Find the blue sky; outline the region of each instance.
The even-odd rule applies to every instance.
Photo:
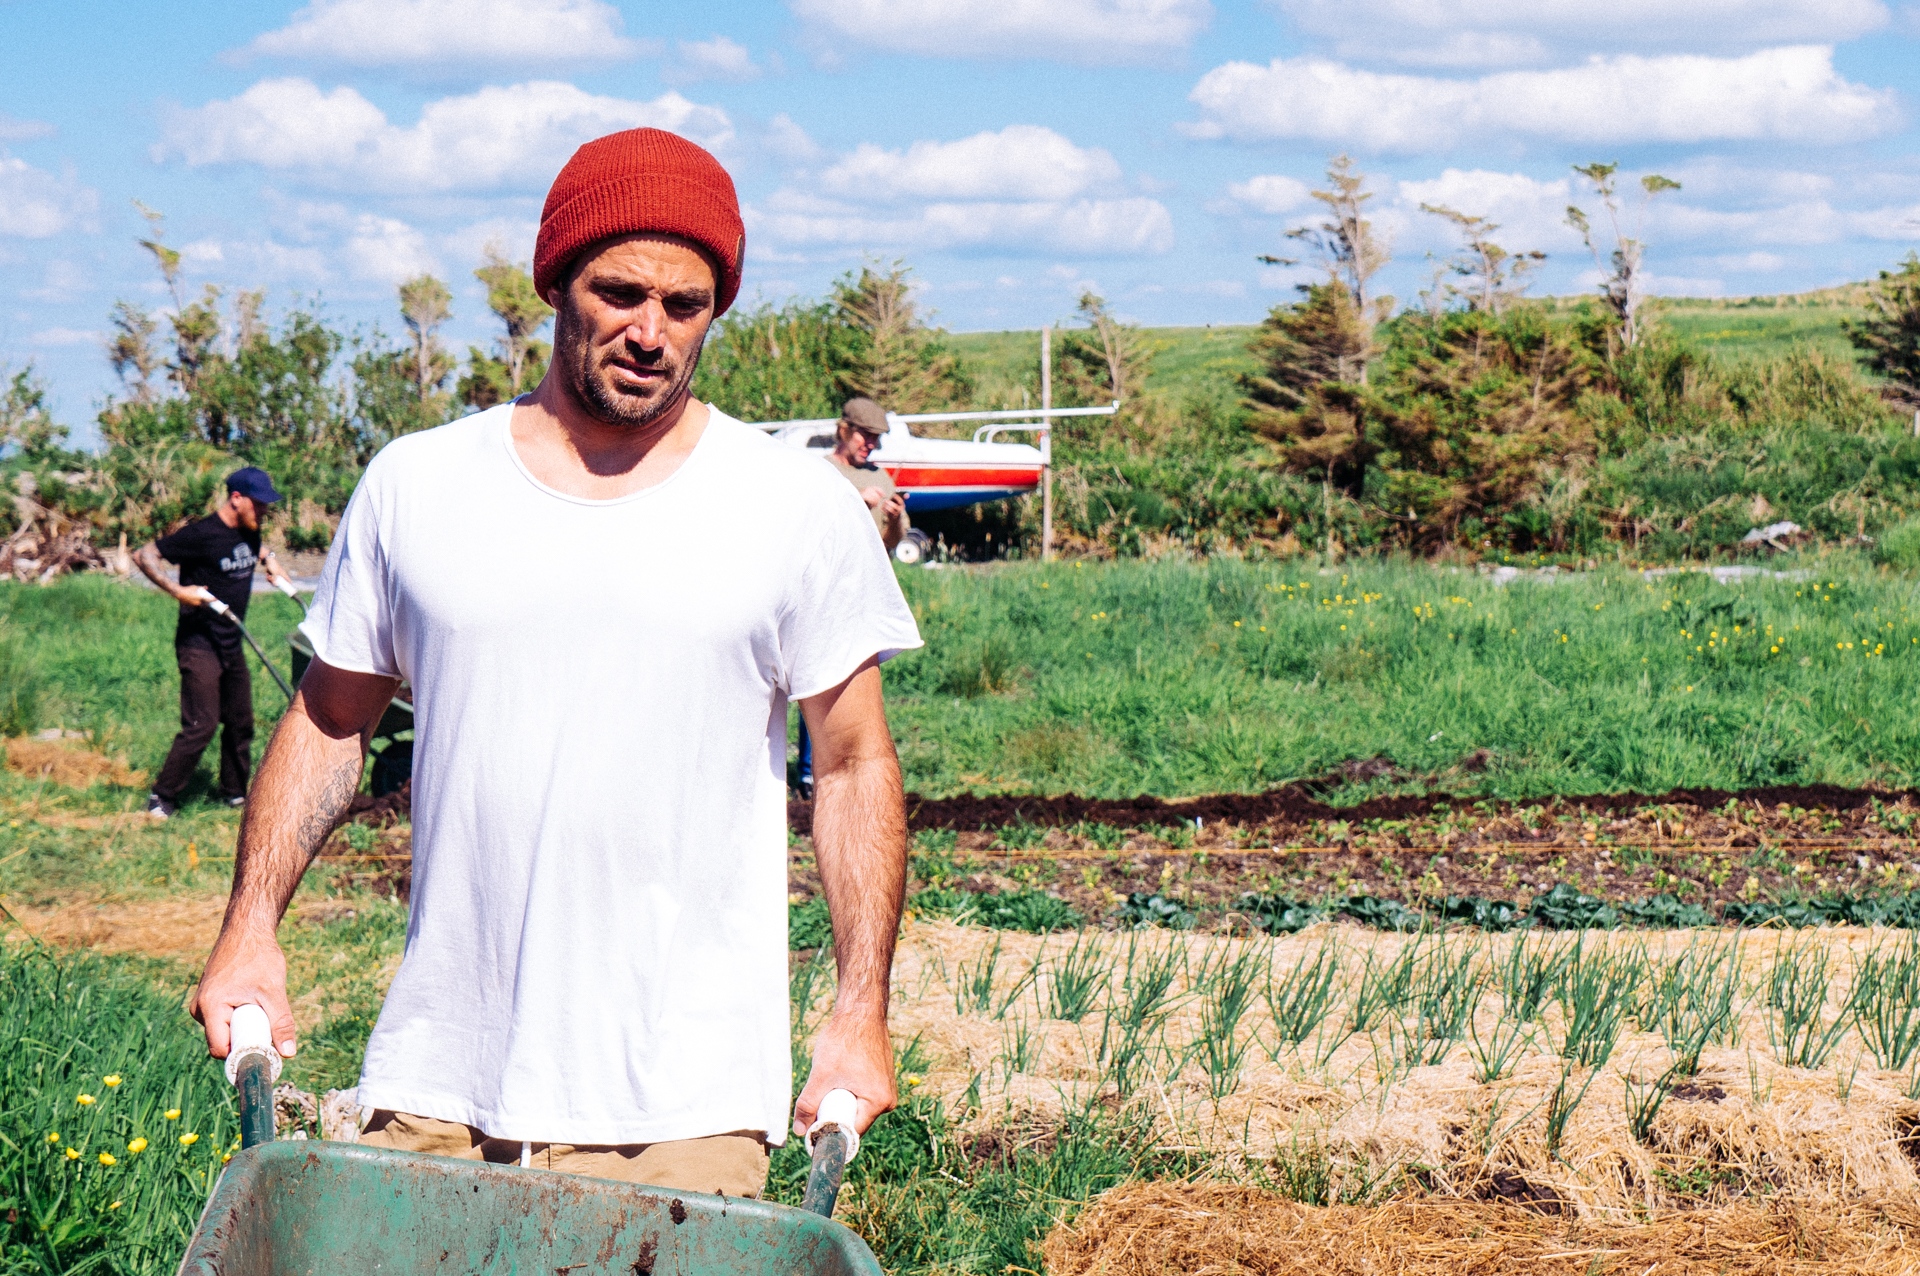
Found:
[[[625,126],[666,126],[711,146],[736,176],[749,229],[745,300],[817,294],[868,255],[911,262],[940,323],[956,330],[1031,327],[1066,316],[1082,288],[1104,292],[1121,314],[1152,325],[1255,322],[1309,271],[1259,265],[1313,209],[1309,194],[1333,152],[1348,151],[1374,180],[1376,221],[1395,246],[1388,290],[1411,301],[1454,241],[1423,201],[1493,217],[1507,249],[1547,251],[1541,292],[1589,288],[1595,265],[1562,217],[1570,200],[1593,208],[1569,166],[1601,159],[1682,181],[1643,215],[1657,291],[1695,296],[1798,291],[1871,276],[1920,243],[1920,6],[1867,0],[997,0],[791,0],[686,7],[636,0],[322,0],[300,5],[0,0],[0,367],[33,362],[51,382],[62,420],[79,428],[116,385],[100,348],[115,299],[164,307],[133,199],[162,211],[192,287],[267,288],[272,312],[316,300],[336,323],[399,330],[393,286],[423,269],[447,279],[456,294],[451,343],[490,343],[495,332],[472,270],[490,239],[528,258],[546,185],[576,144]]]

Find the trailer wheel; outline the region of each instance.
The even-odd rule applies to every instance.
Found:
[[[893,551],[893,556],[898,563],[911,566],[921,563],[926,557],[931,545],[931,540],[924,532],[914,529],[908,531]]]

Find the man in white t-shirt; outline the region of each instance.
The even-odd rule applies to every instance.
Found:
[[[367,731],[401,678],[414,687],[413,892],[405,955],[369,1043],[359,1089],[368,1144],[621,1178],[679,1190],[757,1195],[769,1146],[809,1124],[828,1090],[856,1095],[861,1129],[897,1101],[885,1010],[906,865],[900,769],[882,707],[879,663],[921,641],[863,501],[833,470],[694,399],[687,392],[707,328],[738,291],[743,237],[732,181],[707,152],[671,134],[640,128],[588,143],[564,167],[547,199],[535,252],[535,286],[556,310],[552,364],[528,397],[389,444],[370,464],[342,519],[304,632],[317,654],[263,761],[240,835],[233,897],[195,1000],[213,1055],[226,1055],[233,1006],[262,1004],[285,1056],[296,1046],[276,925],[307,865],[358,789]],[[785,722],[788,699],[799,700],[816,744],[816,852],[834,929],[840,984],[804,1089],[792,1103],[786,976]],[[737,516],[712,520],[710,492],[722,487]]]

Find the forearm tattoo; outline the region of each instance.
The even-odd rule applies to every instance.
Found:
[[[361,775],[362,759],[356,755],[337,764],[312,809],[302,821],[296,833],[296,842],[309,859],[318,854],[326,839],[345,815],[358,788]]]

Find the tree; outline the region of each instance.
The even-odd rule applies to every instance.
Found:
[[[398,299],[403,320],[413,337],[411,379],[420,403],[427,404],[454,369],[455,361],[440,343],[436,332],[450,317],[451,294],[446,285],[429,274],[423,274],[398,285]]]
[[[1286,231],[1287,237],[1307,244],[1319,255],[1332,283],[1347,291],[1353,302],[1355,324],[1365,346],[1354,377],[1359,385],[1367,384],[1366,362],[1374,353],[1373,330],[1392,311],[1393,299],[1372,294],[1372,279],[1392,259],[1388,245],[1376,236],[1362,212],[1373,194],[1365,190],[1366,176],[1355,171],[1350,157],[1342,154],[1331,160],[1326,173],[1331,190],[1314,191],[1311,196],[1328,207],[1329,221]],[[1297,259],[1263,255],[1258,259],[1268,264],[1297,265]]]
[[[1636,346],[1647,331],[1640,319],[1640,308],[1645,296],[1644,241],[1640,238],[1646,210],[1653,198],[1665,191],[1682,189],[1679,183],[1657,174],[1647,174],[1640,179],[1643,195],[1633,215],[1634,223],[1631,236],[1622,228],[1622,209],[1616,186],[1617,163],[1574,165],[1574,171],[1587,179],[1603,203],[1614,245],[1608,261],[1602,262],[1600,247],[1595,243],[1591,218],[1577,206],[1568,205],[1565,221],[1582,234],[1583,240],[1603,274],[1601,292],[1619,327],[1621,345],[1628,350]]]
[[[1137,325],[1124,323],[1112,315],[1104,298],[1090,291],[1083,293],[1076,308],[1078,317],[1088,325],[1085,329],[1063,331],[1057,373],[1062,379],[1065,398],[1089,405],[1132,400],[1144,391],[1154,353]]]
[[[835,351],[845,338],[834,319],[834,305],[828,301],[808,302],[795,299],[778,308],[767,302],[751,310],[737,306],[712,326],[695,377],[692,393],[742,419],[764,421],[837,417],[844,399],[837,393]]]
[[[1526,292],[1525,277],[1546,260],[1546,253],[1537,250],[1513,254],[1492,241],[1491,235],[1501,227],[1484,216],[1468,215],[1446,206],[1421,204],[1422,210],[1448,220],[1459,230],[1464,241],[1462,254],[1446,264],[1446,270],[1467,281],[1467,286],[1447,285],[1446,292],[1465,299],[1469,308],[1497,315]]]
[[[1857,322],[1849,321],[1844,325],[1850,342],[1859,350],[1868,369],[1887,378],[1906,398],[1920,403],[1920,255],[1910,252],[1898,272],[1880,271],[1878,282],[1871,287],[1866,316]]]
[[[508,399],[532,388],[543,375],[550,347],[534,338],[536,333],[553,317],[553,310],[536,292],[527,263],[512,263],[502,247],[496,240],[485,246],[483,264],[473,274],[488,287],[488,306],[504,324],[505,332],[498,349]]]
[[[54,450],[67,439],[68,429],[55,423],[46,402],[46,385],[30,363],[4,381],[4,390],[0,392],[0,446],[12,446],[19,454],[33,458]]]
[[[107,343],[107,353],[111,365],[134,400],[141,403],[152,403],[154,396],[152,377],[162,364],[153,344],[158,325],[144,309],[122,300],[115,303],[110,313],[114,334]]]
[[[210,372],[209,364],[222,358],[214,347],[221,333],[219,305],[221,291],[216,285],[205,285],[201,299],[187,302],[182,281],[182,255],[164,242],[164,215],[135,200],[134,204],[151,228],[151,237],[137,241],[155,258],[175,306],[170,322],[174,333],[174,357],[167,365],[169,376],[185,396],[194,397],[204,377]]]
[[[849,273],[835,287],[832,318],[840,330],[835,352],[836,384],[842,395],[865,395],[892,412],[911,413],[944,407],[966,398],[970,388],[956,358],[947,352],[922,319],[912,296],[911,268],[896,260],[888,270],[877,270],[874,264],[863,265],[857,275]]]

